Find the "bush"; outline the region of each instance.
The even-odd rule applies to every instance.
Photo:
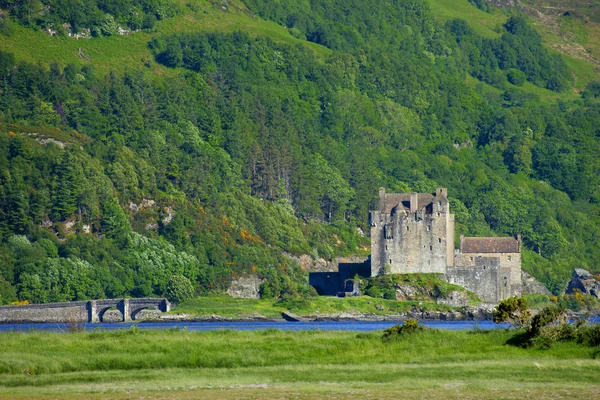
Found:
[[[413,319],[407,319],[403,325],[398,324],[392,327],[385,330],[382,337],[383,340],[389,340],[401,338],[425,330],[424,326],[419,324],[417,320]]]
[[[510,298],[503,300],[498,304],[493,312],[493,319],[495,323],[507,322],[516,327],[522,327],[527,324],[531,315],[530,311],[528,307],[526,298],[514,296]]]
[[[565,315],[566,307],[562,304],[557,305],[553,305],[546,307],[533,317],[531,321],[531,325],[529,326],[528,331],[530,337],[534,337],[540,335],[542,328],[554,323],[559,322],[566,323],[565,319]]]
[[[507,78],[510,83],[516,86],[522,86],[526,80],[526,75],[523,71],[516,69],[510,69],[507,73]]]
[[[166,292],[166,296],[169,301],[173,303],[179,304],[191,298],[194,294],[194,288],[192,284],[189,279],[181,275],[173,275],[170,279],[167,286]]]
[[[577,342],[583,344],[587,346],[592,347],[600,346],[600,324],[592,324],[594,325],[583,326],[579,327],[577,334]]]

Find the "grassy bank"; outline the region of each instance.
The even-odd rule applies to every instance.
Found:
[[[406,313],[416,308],[426,311],[453,311],[454,307],[438,304],[432,301],[397,301],[365,296],[344,298],[330,297],[319,297],[298,301],[281,301],[265,299],[237,299],[226,296],[207,296],[194,298],[181,304],[170,313],[177,314],[190,314],[200,316],[218,315],[229,318],[246,318],[254,316],[263,316],[267,318],[281,318],[281,311],[290,311],[299,315],[310,316],[328,315],[344,313],[353,314],[363,314],[384,315]]]
[[[339,397],[418,398],[436,396],[459,398],[468,395],[480,398],[514,397],[518,393],[532,397],[556,398],[560,396],[572,398],[592,398],[598,391],[597,377],[600,373],[600,361],[591,359],[589,349],[573,343],[558,343],[549,350],[526,349],[505,345],[512,333],[498,330],[486,333],[431,331],[392,342],[382,342],[380,333],[322,332],[285,332],[273,330],[258,332],[224,331],[203,332],[157,331],[133,331],[54,334],[50,333],[3,333],[0,345],[0,397],[29,398],[173,398],[282,397],[315,398],[326,396]]]

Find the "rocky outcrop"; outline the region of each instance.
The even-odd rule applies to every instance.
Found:
[[[572,277],[567,286],[567,288],[565,293],[572,294],[578,291],[582,292],[584,294],[588,294],[597,298],[600,298],[600,281],[597,276],[592,275],[589,271],[583,269],[575,268]]]
[[[439,298],[435,301],[439,304],[443,304],[455,307],[461,307],[466,306],[470,303],[470,299],[467,293],[460,291],[456,290],[449,293],[447,297]]]
[[[522,288],[522,295],[528,294],[532,294],[551,295],[551,292],[541,283],[532,276],[523,270],[521,274]]]
[[[245,277],[241,277],[236,280],[233,280],[227,292],[231,297],[235,298],[239,298],[256,299],[260,298],[260,287],[263,282],[263,280],[253,275]]]
[[[299,256],[295,256],[290,254],[285,254],[288,258],[298,263],[303,270],[310,272],[339,272],[339,264],[359,264],[364,263],[367,259],[367,257],[359,256],[337,257],[339,258],[332,260],[327,260],[323,258],[313,258],[312,256],[305,254]]]
[[[285,254],[288,258],[298,263],[303,270],[311,272],[338,272],[338,264],[337,260],[328,261],[322,258],[314,258],[309,255],[305,254],[298,256],[294,256],[290,254]]]
[[[415,300],[423,296],[422,290],[414,285],[408,284],[395,284],[396,296],[396,300],[400,301]]]

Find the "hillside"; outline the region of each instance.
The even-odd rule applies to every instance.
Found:
[[[306,273],[286,254],[305,254],[326,258],[368,252],[368,212],[381,185],[392,191],[429,191],[448,186],[459,235],[524,235],[524,268],[558,294],[575,266],[595,271],[600,263],[600,162],[597,157],[600,151],[600,76],[590,61],[552,50],[550,35],[517,9],[486,9],[481,2],[430,0],[378,2],[326,0],[307,2],[251,0],[237,1],[132,1],[74,3],[42,2],[0,2],[0,169],[0,303],[22,300],[41,302],[103,297],[163,295],[173,276],[185,276],[198,294],[225,290],[232,277],[253,273],[266,280],[261,294],[266,297],[294,298],[315,295],[307,284]]]

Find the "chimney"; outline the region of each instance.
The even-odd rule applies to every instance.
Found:
[[[443,195],[445,197],[447,197],[447,188],[437,188],[436,191],[436,196]]]
[[[384,211],[385,207],[385,189],[384,187],[380,187],[379,190],[379,209],[382,213]]]
[[[522,237],[520,233],[518,234],[517,234],[516,238],[517,240],[518,250],[519,254],[521,251]]]
[[[462,233],[460,236],[460,249],[462,253],[463,245],[464,236]]]
[[[410,213],[415,213],[418,209],[418,193],[411,193],[410,196]]]

